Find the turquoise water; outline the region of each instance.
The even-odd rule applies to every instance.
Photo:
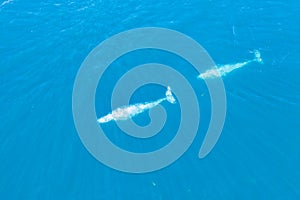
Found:
[[[35,1],[27,2],[18,0],[6,1],[0,7],[0,111],[0,199],[181,199],[300,199],[300,154],[299,117],[300,113],[299,62],[300,3],[296,1],[162,1],[158,2],[146,0],[142,1]],[[118,77],[135,65],[150,62],[162,62],[180,70],[188,79],[198,93],[201,109],[201,124],[196,139],[186,153],[178,160],[167,168],[147,174],[127,174],[108,168],[92,157],[82,144],[75,128],[72,115],[72,90],[76,74],[81,64],[90,51],[102,41],[115,34],[129,29],[150,26],[169,28],[179,31],[193,38],[207,50],[216,63],[221,64],[242,62],[253,58],[249,51],[257,48],[261,51],[264,64],[253,64],[228,74],[224,79],[227,97],[227,114],[224,128],[219,141],[211,153],[205,159],[199,160],[197,155],[209,122],[209,103],[208,94],[203,82],[196,79],[197,74],[181,59],[163,52],[155,51],[134,52],[114,63],[103,78],[103,92],[110,93]],[[121,146],[129,150],[148,151],[161,147],[172,138],[175,126],[168,129],[171,134],[159,135],[153,142],[132,140],[122,135],[114,128],[104,127],[112,132],[108,137]],[[132,102],[141,102],[160,98],[164,90],[160,88],[153,88],[157,92],[144,96],[150,87],[133,95]],[[100,116],[109,112],[109,100],[101,100],[97,95],[97,110]],[[136,119],[137,123],[144,125],[150,121],[146,114]],[[173,109],[167,104],[163,104],[176,113],[178,106]]]

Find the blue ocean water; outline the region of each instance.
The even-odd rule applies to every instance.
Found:
[[[212,1],[170,1],[164,0],[157,2],[149,0],[137,1],[69,1],[39,1],[1,0],[0,5],[0,111],[0,199],[256,199],[300,199],[300,138],[299,134],[300,96],[299,79],[300,53],[300,3],[296,1]],[[201,124],[196,139],[186,153],[173,164],[161,170],[145,174],[130,174],[117,171],[102,164],[90,155],[81,142],[74,125],[72,113],[72,90],[77,71],[88,53],[102,41],[119,32],[134,28],[155,26],[174,29],[191,37],[201,44],[209,53],[216,63],[222,64],[233,63],[253,59],[248,50],[260,49],[265,64],[253,64],[233,72],[224,78],[227,98],[227,114],[224,128],[221,137],[212,152],[204,159],[198,159],[197,155],[209,122],[208,94],[203,82],[194,78],[198,75],[186,65],[182,59],[159,51],[147,52],[134,52],[126,58],[116,61],[103,78],[103,92],[110,93],[118,77],[130,67],[147,62],[162,62],[180,70],[190,81],[198,95],[201,107]],[[130,150],[142,151],[141,146],[147,151],[160,147],[171,139],[171,135],[164,137],[160,135],[154,142],[137,143],[119,135],[114,127],[108,137],[116,143]],[[137,92],[132,98],[133,103],[161,98],[162,88],[154,87],[155,93],[146,93],[150,88]],[[110,112],[109,100],[102,100],[97,95],[97,109],[99,116]],[[139,124],[146,124],[150,121],[146,115],[136,119]],[[176,125],[168,129],[171,134]],[[165,106],[173,110],[166,102]]]

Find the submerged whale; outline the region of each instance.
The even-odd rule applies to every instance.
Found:
[[[173,104],[177,102],[176,101],[172,94],[172,92],[170,86],[168,86],[165,95],[167,96],[164,98],[162,98],[152,102],[138,103],[133,105],[125,106],[118,108],[114,110],[110,113],[98,119],[97,122],[102,123],[106,123],[113,120],[115,121],[122,120],[126,120],[132,118],[132,117],[141,113],[154,107],[158,105],[162,102],[166,100],[171,103]]]
[[[230,72],[234,70],[242,67],[253,62],[263,63],[260,52],[257,50],[255,50],[251,53],[254,53],[254,59],[243,62],[238,63],[234,64],[228,64],[220,66],[217,68],[212,69],[208,70],[203,73],[202,73],[196,78],[201,79],[207,79],[219,77],[227,75]]]

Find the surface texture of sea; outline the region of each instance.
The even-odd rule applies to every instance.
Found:
[[[143,0],[139,1],[95,0],[80,1],[76,0],[34,0],[30,1],[12,0],[0,1],[0,177],[0,199],[258,199],[300,199],[300,77],[300,2],[295,0],[287,1],[229,0],[211,1],[190,0],[166,1]],[[130,29],[142,27],[163,27],[179,31],[193,38],[205,48],[217,64],[235,63],[251,59],[253,55],[249,51],[259,49],[264,61],[263,65],[255,63],[236,70],[224,77],[227,99],[227,114],[224,128],[218,143],[209,155],[202,160],[197,157],[209,120],[209,97],[203,81],[196,79],[197,73],[184,67],[185,63],[178,58],[164,52],[154,51],[135,52],[127,57],[115,62],[102,81],[102,89],[109,95],[118,77],[135,65],[150,62],[161,62],[177,69],[189,79],[200,100],[201,124],[196,138],[186,153],[173,164],[159,171],[143,174],[130,174],[117,171],[102,164],[89,154],[79,139],[72,117],[72,90],[77,71],[88,53],[102,41],[117,33]],[[149,151],[161,147],[172,138],[172,131],[165,133],[152,142],[143,143],[122,134],[116,128],[105,127],[112,132],[107,136],[123,148],[134,151]],[[150,92],[153,88],[149,86],[135,94],[132,99],[132,103],[148,101],[160,98],[165,91],[161,88],[156,88],[157,93]],[[96,97],[99,116],[110,112],[109,101]],[[135,120],[141,124],[149,124],[149,116],[143,114]],[[173,108],[165,103],[169,110]]]

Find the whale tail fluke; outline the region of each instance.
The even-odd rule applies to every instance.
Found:
[[[262,60],[260,51],[259,50],[255,50],[253,51],[255,58],[253,59],[259,63],[263,64],[263,60]]]
[[[166,97],[167,101],[168,101],[173,104],[177,102],[176,101],[172,93],[170,86],[168,86],[167,89],[166,93]]]

